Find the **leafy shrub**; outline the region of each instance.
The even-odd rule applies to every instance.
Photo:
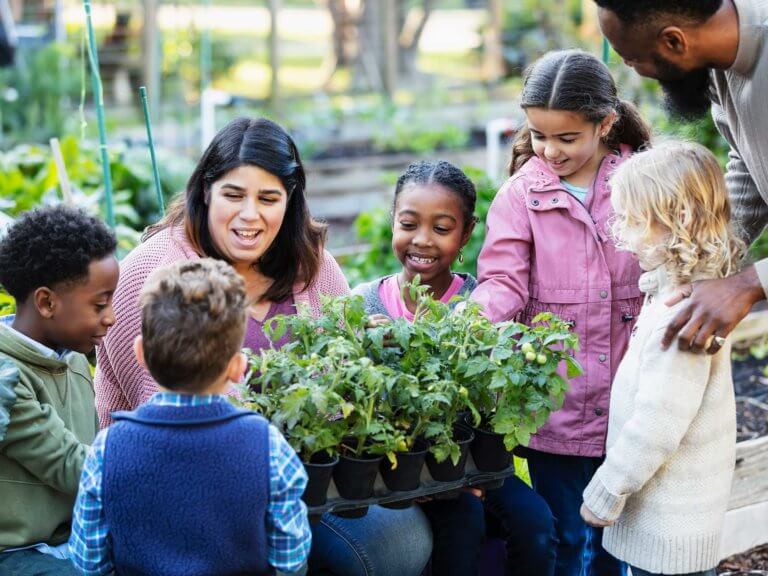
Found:
[[[289,330],[293,341],[283,347],[250,357],[252,370],[242,391],[246,405],[263,413],[280,429],[306,462],[317,451],[385,454],[395,466],[398,452],[409,450],[418,438],[425,438],[438,461],[459,459],[459,448],[452,434],[460,413],[468,411],[478,426],[484,425],[501,434],[509,451],[519,444],[527,444],[531,434],[545,422],[551,412],[560,408],[568,385],[557,369],[565,362],[567,378],[580,374],[580,367],[569,354],[579,343],[566,324],[549,314],[538,316],[534,328],[511,322],[494,325],[481,314],[478,304],[468,302],[465,308],[456,311],[429,296],[425,287],[411,286],[411,296],[418,302],[414,323],[401,318],[387,325],[371,327],[360,296],[323,299],[320,317],[314,317],[306,307],[295,315],[272,318],[267,325],[268,336],[277,341]]]
[[[113,197],[118,235],[123,252],[137,244],[142,229],[159,219],[160,214],[153,182],[149,154],[146,148],[131,148],[116,146],[110,149],[110,165],[113,183]],[[42,204],[61,202],[58,171],[49,146],[24,144],[0,154],[0,201],[5,212],[13,216]],[[81,143],[71,135],[60,141],[65,166],[73,188],[74,201],[77,206],[97,214],[101,212],[103,201],[103,180],[97,144],[89,142]],[[171,158],[164,150],[157,150],[161,184],[167,201],[173,194],[182,188],[193,167],[192,162],[182,158]]]
[[[0,133],[4,142],[10,144],[27,141],[46,141],[50,138],[62,134],[71,123],[72,102],[77,102],[80,96],[81,75],[71,69],[76,50],[71,46],[62,44],[52,44],[39,48],[23,48],[17,54],[16,66],[0,70]]]

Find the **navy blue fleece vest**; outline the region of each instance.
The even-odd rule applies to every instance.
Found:
[[[269,439],[267,421],[252,412],[238,409],[220,401],[209,405],[182,407],[146,405],[132,412],[120,412],[113,415],[115,422],[109,429],[105,450],[103,489],[104,512],[109,526],[116,569],[120,575],[257,575],[272,573],[268,564],[265,522],[269,489]]]

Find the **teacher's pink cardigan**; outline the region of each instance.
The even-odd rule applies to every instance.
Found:
[[[140,293],[147,278],[151,272],[160,267],[179,260],[192,260],[200,257],[188,240],[182,226],[162,230],[138,246],[121,262],[119,282],[114,297],[115,324],[109,330],[101,346],[97,347],[97,367],[95,379],[96,400],[99,419],[102,428],[111,424],[111,413],[120,410],[132,410],[146,401],[157,389],[157,385],[147,371],[138,364],[133,351],[133,343],[141,330],[141,319],[138,301]],[[302,284],[295,285],[294,300],[296,304],[305,303],[317,312],[320,305],[320,294],[331,296],[349,294],[349,286],[339,266],[328,252],[324,251],[318,276],[308,289],[304,290]]]

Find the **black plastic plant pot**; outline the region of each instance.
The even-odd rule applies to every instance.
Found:
[[[385,485],[390,491],[408,491],[418,489],[420,484],[420,477],[427,452],[427,446],[425,442],[421,440],[416,440],[412,451],[396,453],[397,462],[397,466],[393,471],[391,463],[388,459],[383,459],[380,464],[379,470]]]
[[[458,480],[464,477],[469,447],[474,438],[474,434],[472,430],[465,426],[457,425],[454,430],[454,440],[459,444],[460,452],[460,458],[455,466],[450,458],[448,458],[439,464],[431,452],[426,455],[426,464],[431,475],[434,480],[444,482],[449,482]]]
[[[314,454],[308,463],[303,463],[308,476],[308,481],[302,497],[307,506],[321,506],[325,504],[327,497],[327,493],[334,468],[339,460],[338,456],[331,457],[325,451]]]
[[[382,456],[373,456],[365,455],[358,457],[342,455],[333,470],[333,479],[340,496],[346,499],[353,500],[372,498],[374,485]]]
[[[477,469],[484,472],[497,472],[505,469],[509,467],[512,461],[512,453],[505,448],[504,441],[504,436],[486,429],[473,427],[475,437],[470,447],[470,451]]]

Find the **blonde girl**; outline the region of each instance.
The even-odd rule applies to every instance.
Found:
[[[677,574],[714,576],[717,563],[721,529],[729,497],[734,461],[736,427],[729,340],[716,335],[708,345],[720,347],[714,355],[688,353],[673,347],[663,350],[661,344],[664,331],[683,303],[667,306],[664,301],[677,289],[696,280],[723,278],[737,271],[744,246],[731,227],[729,202],[722,172],[715,157],[704,146],[673,141],[638,154],[618,168],[612,179],[612,202],[616,215],[612,227],[618,245],[636,254],[645,272],[639,280],[645,299],[626,354],[615,377],[611,395],[606,459],[584,492],[583,518],[592,526],[604,527],[603,546],[609,553],[632,566],[633,575]]]

